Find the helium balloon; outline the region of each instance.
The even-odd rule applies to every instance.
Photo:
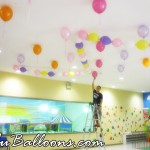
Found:
[[[145,25],[140,25],[138,28],[138,35],[143,38],[147,37],[149,33],[149,28]]]
[[[143,65],[146,67],[150,66],[150,59],[148,58],[143,58]]]
[[[24,62],[25,60],[25,56],[23,54],[19,54],[17,58],[17,60],[20,64]]]
[[[100,38],[100,41],[103,43],[101,44],[108,45],[111,43],[111,39],[107,36],[104,36]]]
[[[80,56],[81,55],[85,53],[85,49],[83,47],[82,49],[78,49],[77,52]]]
[[[120,47],[122,45],[122,41],[119,39],[115,39],[112,41],[112,45],[115,47]]]
[[[105,49],[105,45],[100,41],[98,41],[96,45],[96,49],[100,52],[101,52]]]
[[[136,44],[137,48],[141,50],[143,50],[147,49],[149,45],[148,41],[144,40],[139,40]]]
[[[92,6],[95,12],[99,14],[104,12],[107,6],[106,1],[104,0],[93,0]]]
[[[40,75],[40,70],[36,70],[34,71],[35,75],[38,75],[36,76]]]
[[[51,71],[47,73],[49,74],[48,75],[51,77],[52,77],[56,74],[55,73]]]
[[[120,65],[122,64],[118,65],[118,70],[119,72],[123,72],[125,68],[124,65]]]
[[[60,32],[63,39],[68,40],[69,39],[71,34],[69,28],[65,27],[62,27],[61,30],[61,32]]]
[[[18,65],[14,65],[13,67],[14,71],[16,71],[20,70],[20,67]]]
[[[51,63],[51,67],[54,69],[57,69],[58,67],[58,62],[55,60],[54,59]]]
[[[33,47],[33,51],[35,55],[39,55],[40,54],[42,50],[41,45],[37,44],[36,43]]]
[[[102,67],[103,63],[102,64],[102,60],[98,59],[96,61],[96,65],[98,68]]]
[[[75,45],[77,49],[79,49],[83,48],[83,43],[82,42],[80,43],[76,43]]]
[[[74,59],[74,54],[71,52],[70,51],[67,55],[67,60],[71,63]]]
[[[10,20],[11,19],[13,15],[13,11],[12,10],[9,6],[5,5],[1,7],[3,8],[0,9],[0,17],[1,17],[4,22],[5,20],[5,22]]]
[[[46,76],[48,74],[47,71],[41,71],[41,75]]]
[[[126,60],[128,57],[128,52],[126,50],[122,50],[120,53],[121,58],[124,60]]]
[[[99,40],[99,36],[95,33],[90,33],[88,36],[88,40],[92,42],[97,42]]]
[[[97,71],[93,71],[92,74],[93,78],[96,78],[98,74]]]
[[[78,33],[79,38],[83,40],[86,40],[88,35],[86,31],[84,30],[80,30]]]
[[[22,72],[26,72],[27,71],[25,67],[21,67],[20,70]]]

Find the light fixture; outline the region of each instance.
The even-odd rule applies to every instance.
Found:
[[[112,88],[113,88],[117,87],[113,85]]]
[[[124,80],[124,77],[120,77],[119,80]]]
[[[0,53],[2,53],[2,50],[0,48]]]
[[[70,80],[73,82],[74,82],[77,80],[75,79]]]
[[[16,70],[16,73],[21,73],[21,71],[20,70]]]
[[[72,69],[77,69],[77,66],[73,65],[75,66],[72,66]]]

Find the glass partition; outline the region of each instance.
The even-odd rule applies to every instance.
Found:
[[[72,102],[64,101],[45,100],[43,99],[34,99],[22,98],[6,97],[0,96],[0,132],[3,134],[11,134],[22,133],[26,134],[43,133],[68,133],[83,132],[87,115],[88,109],[89,111],[89,115],[93,114],[89,108],[89,103]],[[93,131],[93,128],[91,124],[91,131]]]

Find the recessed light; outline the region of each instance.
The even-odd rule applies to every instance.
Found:
[[[76,66],[72,66],[72,69],[76,69],[78,67]]]
[[[72,79],[72,82],[75,82],[76,80],[77,79]]]
[[[20,70],[16,70],[16,73],[21,73],[21,71]]]
[[[119,80],[124,80],[124,77],[120,77]]]
[[[0,50],[0,53],[2,53],[2,50]]]
[[[112,88],[113,88],[117,87],[113,85]]]

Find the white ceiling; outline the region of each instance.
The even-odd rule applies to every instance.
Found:
[[[12,19],[5,23],[0,19],[0,48],[2,51],[0,55],[0,70],[16,73],[13,69],[13,65],[18,64],[17,59],[18,54],[22,53],[26,58],[23,64],[29,70],[24,74],[34,76],[34,70],[39,69],[48,71],[52,70],[50,66],[50,60],[56,59],[59,63],[59,68],[55,71],[56,75],[52,78],[48,77],[40,76],[48,79],[65,80],[67,81],[75,78],[77,83],[82,83],[91,84],[93,76],[85,71],[81,63],[74,44],[77,42],[77,33],[80,29],[84,29],[89,33],[94,32],[100,36],[106,35],[110,37],[111,39],[118,38],[122,40],[124,44],[120,48],[115,48],[112,44],[107,46],[103,52],[99,53],[95,48],[95,44],[87,40],[84,42],[84,46],[91,70],[97,70],[99,73],[95,83],[105,87],[112,87],[113,85],[118,89],[122,89],[142,92],[143,90],[146,92],[150,91],[150,67],[146,68],[141,63],[143,57],[150,57],[150,48],[144,51],[140,51],[134,46],[137,41],[141,39],[136,32],[139,25],[144,24],[150,27],[150,0],[107,0],[107,9],[101,14],[96,14],[92,8],[92,0],[30,0],[32,4],[29,4],[29,0],[0,0],[0,7],[4,4],[8,4],[12,7],[14,14]],[[66,77],[62,76],[62,71],[75,70],[70,68],[74,65],[78,66],[77,70],[81,71],[81,75],[77,77]],[[65,42],[60,35],[60,29],[64,26],[69,28],[71,32],[71,37],[67,42],[67,46],[65,49]],[[33,43],[41,43],[43,52],[38,57],[38,61],[32,50]],[[65,55],[65,50],[68,52],[73,52],[75,56],[75,59],[70,65],[67,61]],[[120,53],[123,49],[127,50],[129,54],[128,59],[124,62],[120,57]],[[103,60],[103,66],[99,69],[96,68],[95,61],[98,57]],[[123,73],[120,73],[117,69],[117,65],[125,63],[125,69]],[[118,80],[122,75],[125,80]],[[150,35],[146,38],[150,41]]]

